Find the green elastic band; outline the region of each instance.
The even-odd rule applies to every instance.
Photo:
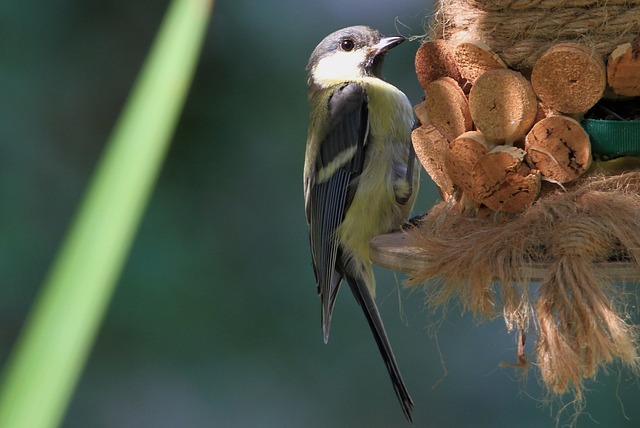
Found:
[[[590,138],[593,153],[598,154],[614,156],[629,155],[640,155],[640,121],[619,121],[607,120],[585,119],[581,123]]]

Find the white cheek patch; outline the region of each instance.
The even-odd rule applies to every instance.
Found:
[[[329,86],[346,81],[351,81],[363,78],[361,67],[365,60],[365,53],[361,51],[356,51],[352,52],[337,52],[327,57],[322,58],[312,70],[312,74],[316,82],[323,86]]]

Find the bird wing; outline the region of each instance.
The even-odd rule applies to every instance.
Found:
[[[367,96],[365,89],[356,83],[350,82],[337,87],[328,100],[326,119],[328,132],[321,141],[311,174],[305,181],[305,203],[314,271],[322,304],[322,321],[324,340],[328,340],[331,316],[342,276],[336,269],[336,261],[340,250],[336,233],[353,199],[356,188],[356,179],[362,171],[368,134],[368,119]]]

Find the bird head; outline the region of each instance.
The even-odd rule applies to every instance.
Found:
[[[319,43],[313,52],[307,66],[309,87],[326,87],[348,81],[361,81],[367,78],[382,78],[382,65],[384,57],[388,50],[402,43],[405,39],[401,36],[384,37],[377,31],[365,26],[354,26],[339,30],[329,35]]]

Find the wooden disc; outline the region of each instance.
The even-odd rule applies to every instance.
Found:
[[[454,57],[459,70],[462,77],[473,83],[483,74],[487,71],[495,69],[508,68],[503,60],[486,44],[476,40],[469,40],[459,43],[454,50]]]
[[[468,131],[451,142],[445,153],[445,169],[448,175],[454,184],[459,186],[466,192],[471,192],[473,187],[473,169],[478,160],[488,153],[492,148],[481,133],[477,131]]]
[[[461,77],[453,57],[449,44],[444,40],[438,39],[426,41],[417,49],[415,60],[415,66],[417,77],[422,88],[425,90],[430,83],[442,77],[450,77],[460,82]]]
[[[619,95],[635,97],[640,96],[640,50],[640,43],[636,43],[635,50],[630,43],[626,43],[617,47],[609,56],[607,64],[607,78],[609,86]]]
[[[452,141],[460,135],[467,131],[471,130],[473,125],[469,108],[469,104],[462,90],[454,79],[448,77],[444,77],[432,82],[426,87],[426,113],[429,123],[437,128],[448,141]]]
[[[450,179],[444,168],[444,156],[449,144],[442,134],[434,127],[434,126],[426,124],[421,126],[413,131],[411,136],[414,149],[419,160],[431,178],[438,187],[440,191],[442,199],[446,201],[453,193],[453,184]]]
[[[541,180],[538,171],[531,170],[524,162],[525,152],[520,149],[509,146],[496,146],[492,151],[482,157],[473,168],[473,190],[471,194],[475,201],[483,204],[493,210],[514,213],[522,212],[532,205],[540,191]]]
[[[572,114],[585,112],[599,101],[606,87],[606,73],[604,63],[600,57],[594,54],[585,46],[575,43],[558,43],[549,48],[535,63],[532,71],[531,80],[536,95],[547,105],[563,113]]]
[[[507,69],[495,69],[486,72],[479,77],[470,91],[469,100],[469,105],[473,121],[477,127],[489,141],[497,143],[505,143],[510,144],[523,138],[532,126],[537,113],[537,100],[529,82],[518,72]]]
[[[414,106],[414,112],[416,116],[422,125],[429,124],[427,105],[426,100],[425,100],[420,103]]]
[[[525,142],[525,149],[527,153],[527,159],[532,166],[539,170],[545,177],[560,183],[566,183],[577,178],[585,172],[590,166],[592,157],[591,152],[591,146],[588,135],[577,121],[571,118],[563,116],[551,116],[536,123],[527,136]]]

